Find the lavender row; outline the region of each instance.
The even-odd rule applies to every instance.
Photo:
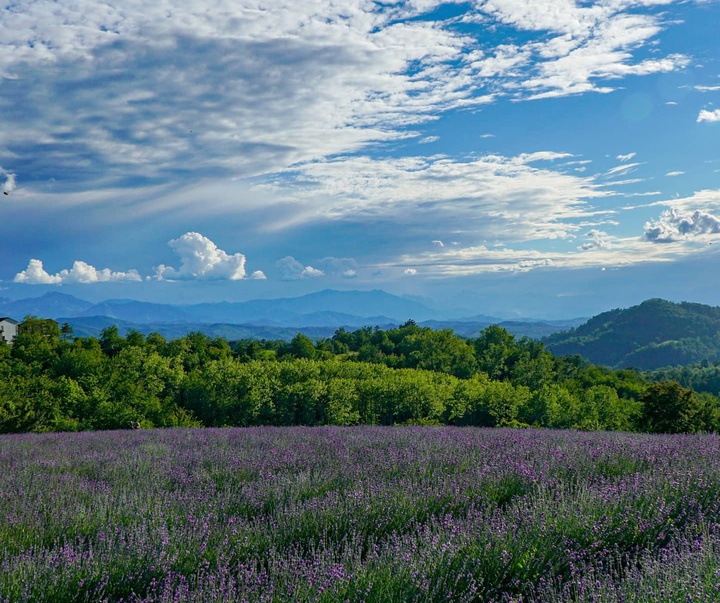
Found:
[[[0,440],[0,602],[35,601],[247,601],[363,601],[495,601],[499,602],[717,600],[720,566],[720,438],[715,436],[675,436],[439,427],[264,428],[176,430],[2,436]]]

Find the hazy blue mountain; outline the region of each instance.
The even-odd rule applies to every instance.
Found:
[[[603,313],[590,319],[584,324],[572,330],[551,335],[543,341],[554,354],[579,354],[593,363],[616,367],[631,367],[649,370],[662,367],[690,364],[704,360],[714,361],[720,358],[720,308],[694,303],[674,303],[659,299],[652,299],[627,309],[618,309]]]
[[[438,329],[449,328],[466,337],[474,337],[489,324],[499,324],[517,336],[542,337],[579,321],[504,321],[496,317],[480,315],[450,320],[415,299],[396,296],[382,291],[342,291],[326,290],[295,298],[266,299],[232,303],[226,302],[185,305],[151,303],[125,299],[113,299],[94,304],[65,294],[50,293],[41,297],[14,301],[0,300],[0,314],[22,319],[27,314],[68,322],[79,336],[97,336],[103,328],[115,324],[123,334],[130,328],[145,333],[156,331],[167,337],[178,337],[195,330],[214,336],[223,336],[233,339],[248,337],[290,339],[299,331],[313,337],[331,336],[338,327],[353,330],[365,326],[390,328],[412,319],[422,326]]]
[[[418,321],[436,317],[437,312],[415,301],[396,296],[379,290],[367,291],[347,291],[326,290],[298,297],[273,299],[261,299],[235,303],[206,303],[183,307],[197,319],[206,323],[211,316],[213,321],[231,322],[240,324],[265,320],[280,321],[286,325],[296,316],[325,312],[337,313],[370,319],[377,316],[392,317],[391,320],[401,322],[411,318]]]
[[[401,322],[411,318],[418,321],[436,317],[436,312],[417,302],[377,290],[371,291],[342,291],[327,290],[293,298],[265,299],[234,303],[228,302],[206,303],[191,305],[161,304],[129,300],[108,300],[95,304],[65,294],[49,293],[41,297],[0,303],[0,313],[20,319],[29,313],[47,318],[105,316],[140,324],[156,322],[180,322],[250,324],[310,325],[312,320],[319,320],[318,326],[347,324],[360,326],[367,324]]]
[[[86,317],[99,316],[105,316],[134,323],[143,324],[158,322],[182,322],[186,323],[195,321],[192,314],[186,311],[183,306],[134,301],[135,300],[108,300],[92,305],[77,315]]]
[[[72,326],[75,337],[98,337],[103,329],[110,326],[117,326],[121,335],[126,335],[129,330],[135,330],[146,335],[154,332],[159,333],[167,339],[174,339],[184,336],[193,331],[198,331],[212,337],[223,337],[231,341],[242,339],[264,339],[273,340],[277,339],[289,341],[300,332],[314,339],[322,337],[331,337],[337,329],[333,326],[305,327],[300,328],[262,325],[240,325],[219,323],[211,324],[179,323],[165,323],[161,322],[142,324],[101,316],[93,317],[58,317],[58,321],[62,323],[66,322]]]
[[[22,320],[25,316],[30,315],[47,318],[66,315],[74,317],[93,305],[91,302],[79,299],[71,295],[55,292],[49,292],[39,297],[17,300],[0,300],[0,315],[13,317],[17,320]]]

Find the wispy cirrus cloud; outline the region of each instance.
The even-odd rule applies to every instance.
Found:
[[[606,173],[607,176],[612,176],[623,175],[635,171],[637,167],[644,164],[640,162],[636,162],[634,163],[623,163],[608,170]]]
[[[521,99],[611,90],[609,82],[625,77],[674,70],[687,63],[680,54],[641,59],[638,52],[668,25],[654,9],[668,3],[658,0],[641,3],[625,0],[590,6],[568,0],[479,0],[463,7],[465,20],[514,28],[530,38],[525,43],[488,45],[480,31],[457,29],[458,19],[437,19],[432,12],[443,3],[436,1],[381,4],[352,0],[343,3],[321,0],[311,5],[220,0],[211,12],[198,0],[140,5],[134,0],[108,4],[81,0],[73,4],[22,1],[0,12],[0,75],[4,76],[0,106],[6,121],[0,159],[17,157],[16,174],[32,174],[32,181],[54,178],[75,189],[221,174],[248,177],[270,173],[300,163],[363,150],[369,145],[419,135],[407,128],[434,119],[444,111],[482,106],[504,96]]]
[[[428,231],[427,240],[434,240],[438,230],[465,233],[475,237],[526,240],[563,238],[578,228],[573,221],[600,212],[591,202],[611,195],[593,178],[562,173],[563,161],[572,157],[567,153],[541,151],[510,157],[490,155],[458,161],[443,157],[409,157],[397,159],[376,159],[366,156],[343,157],[298,166],[298,171],[279,175],[272,184],[258,187],[270,197],[286,200],[289,204],[284,221],[275,220],[265,228],[277,229],[327,221],[364,222],[370,220],[390,220],[402,224],[412,224],[415,232]]]

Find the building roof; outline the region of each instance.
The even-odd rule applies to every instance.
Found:
[[[0,322],[8,322],[12,323],[16,325],[20,323],[16,320],[10,317],[0,317]]]

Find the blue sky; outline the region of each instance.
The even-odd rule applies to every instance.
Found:
[[[293,296],[320,289],[382,289],[472,311],[555,317],[587,315],[654,297],[718,304],[720,244],[720,2],[704,0],[479,0],[471,2],[398,1],[168,0],[159,3],[19,0],[0,10],[0,184],[4,184],[0,297],[30,297],[55,289],[92,300],[113,297],[179,302]]]

